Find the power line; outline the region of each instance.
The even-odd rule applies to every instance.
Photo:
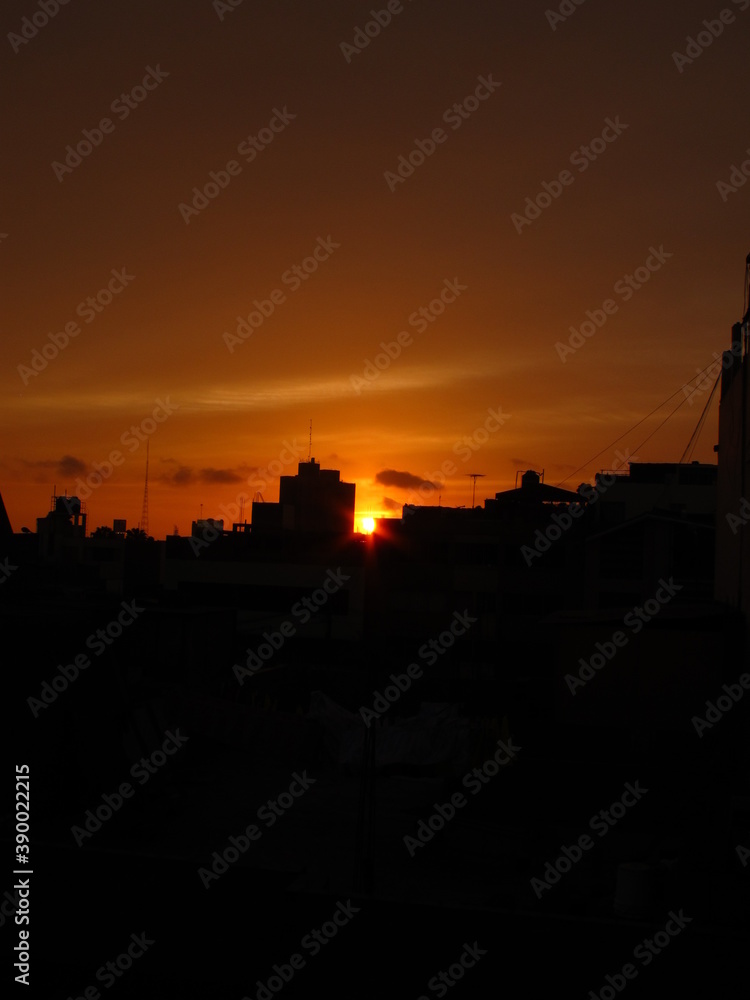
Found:
[[[721,374],[719,374],[715,382],[697,425],[680,459],[680,464],[690,460],[692,454],[704,425],[712,401],[721,380]]]
[[[633,450],[636,452],[646,444],[673,415],[690,397],[686,395],[677,405],[651,433]]]
[[[573,471],[564,479],[556,485],[560,487],[580,471],[588,467],[597,458],[616,444],[649,418],[679,393],[692,383],[695,379],[703,376],[705,372],[716,364],[716,358],[712,362],[694,376],[644,417],[622,434],[611,442],[588,460]],[[686,395],[684,400],[690,397]]]

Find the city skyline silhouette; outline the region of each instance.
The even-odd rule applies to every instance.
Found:
[[[6,285],[0,403],[0,622],[6,652],[4,882],[0,889],[0,936],[15,989],[54,1000],[122,998],[464,997],[746,995],[750,813],[748,730],[750,703],[750,375],[750,149],[741,114],[750,2],[558,0],[545,4],[259,0],[18,0],[4,9],[5,180],[0,239]]]

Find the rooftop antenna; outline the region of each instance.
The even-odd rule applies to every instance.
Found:
[[[466,474],[468,477],[472,478],[473,482],[472,495],[472,509],[474,508],[475,504],[476,479],[486,476],[484,475],[486,474],[472,473],[470,474]]]
[[[311,451],[312,429],[312,419],[310,419],[309,432],[309,441],[308,458],[308,462],[312,461],[311,460]]]

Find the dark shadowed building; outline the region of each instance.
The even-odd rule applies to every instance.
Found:
[[[596,500],[589,505],[590,531],[586,544],[585,606],[592,609],[631,604],[652,593],[660,578],[674,577],[681,586],[680,601],[712,601],[713,588],[717,466],[698,463],[629,463],[629,472],[611,476],[596,474]]]
[[[280,476],[279,499],[278,504],[253,502],[252,511],[252,531],[269,531],[292,530],[299,532],[342,535],[353,534],[356,484],[341,482],[339,470],[322,469],[312,457],[309,462],[299,462],[297,476]]]
[[[748,451],[748,340],[750,333],[750,309],[741,322],[732,327],[732,349],[723,353],[719,418],[719,459],[716,531],[716,600],[742,611],[747,624],[750,609],[750,533],[746,525],[750,522],[750,455]]]
[[[0,493],[0,542],[5,543],[10,540],[13,534],[11,524],[7,514],[4,502]]]

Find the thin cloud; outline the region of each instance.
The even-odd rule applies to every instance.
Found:
[[[432,488],[437,488],[437,484],[406,471],[401,471],[390,469],[386,469],[376,474],[375,481],[385,486],[394,486],[405,489],[418,488],[424,486]]]
[[[206,467],[197,470],[172,458],[164,458],[160,460],[164,465],[172,466],[158,477],[159,481],[166,483],[173,486],[182,487],[200,483],[216,485],[225,484],[234,484],[244,482],[246,477],[243,473],[250,467],[244,466],[239,469]]]
[[[243,477],[231,469],[221,469],[207,468],[200,470],[199,475],[201,482],[216,484],[238,483],[243,481]]]
[[[82,460],[70,455],[65,455],[58,459],[38,460],[34,461],[22,460],[23,465],[36,472],[35,481],[46,482],[51,474],[64,480],[83,475],[87,472],[88,465]]]
[[[194,471],[191,467],[184,465],[170,458],[160,460],[163,464],[174,466],[174,468],[165,471],[158,476],[159,481],[175,486],[184,486],[189,485],[196,481],[196,477]]]

